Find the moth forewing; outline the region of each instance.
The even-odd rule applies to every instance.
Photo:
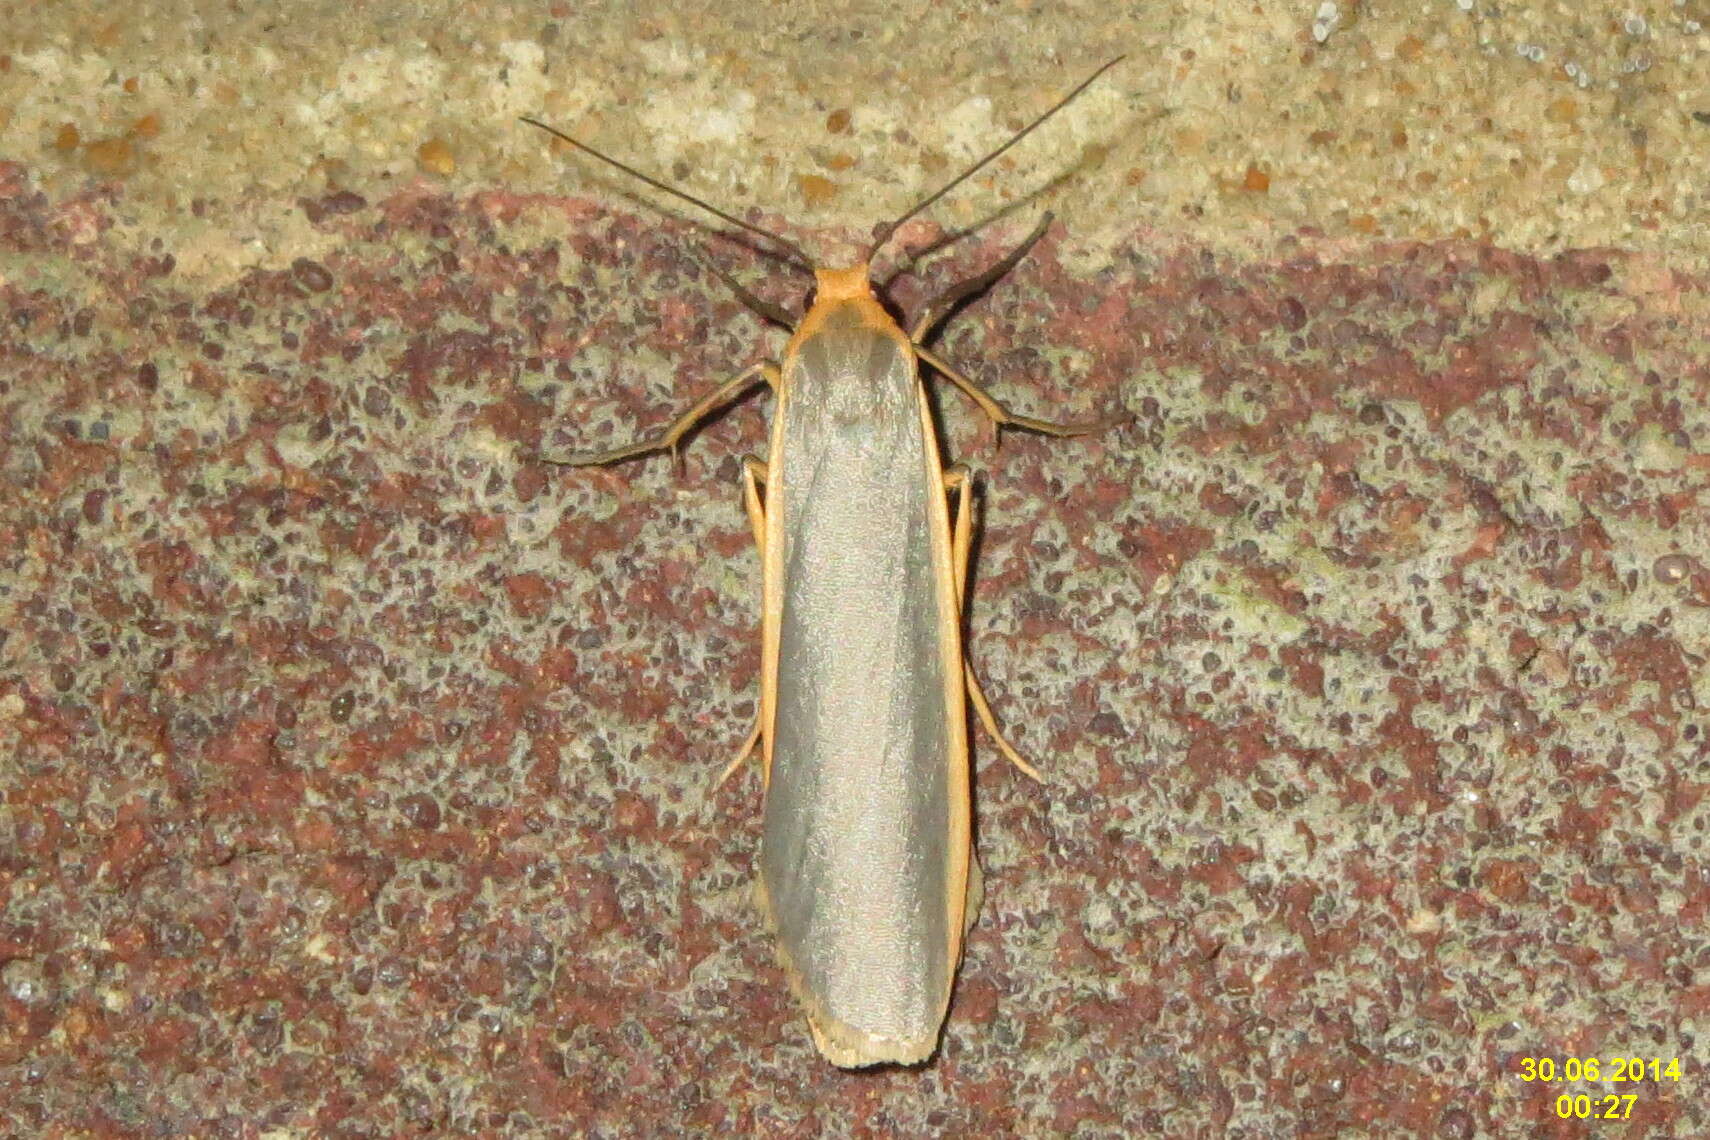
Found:
[[[1004,261],[937,298],[920,314],[912,340],[876,300],[866,265],[901,225],[1036,129],[1118,61],[1119,55],[975,165],[881,229],[863,259],[851,269],[814,269],[818,294],[786,347],[783,367],[759,363],[730,378],[656,435],[629,446],[548,460],[573,467],[609,463],[676,447],[697,421],[764,379],[778,396],[767,462],[744,463],[744,499],[761,546],[763,587],[761,714],[727,774],[761,741],[765,800],[759,888],[786,974],[806,1011],[815,1043],[827,1059],[844,1067],[924,1061],[937,1045],[980,880],[971,845],[967,699],[1002,750],[1022,771],[1037,775],[1001,736],[962,649],[960,616],[971,498],[966,473],[957,472],[958,520],[951,534],[946,476],[919,370],[923,359],[962,390],[997,424],[1061,435],[1088,434],[1111,424],[1059,424],[1016,415],[918,343],[958,304],[1004,274],[1044,232],[1049,216]],[[601,161],[773,243],[777,257],[809,269],[808,255],[791,242],[659,181],[532,118],[526,120]],[[769,321],[787,316],[731,282],[738,296]]]
[[[816,1044],[827,1059],[844,1066],[924,1061],[936,1047],[961,949],[970,858],[968,760],[958,605],[941,461],[911,342],[874,300],[862,268],[821,274],[820,297],[785,353],[768,465],[763,583],[762,709],[766,791],[761,847],[761,892],[787,976],[807,1013]]]

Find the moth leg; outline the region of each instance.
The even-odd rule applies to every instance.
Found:
[[[767,483],[768,475],[767,464],[757,456],[751,454],[744,457],[743,477],[744,481],[744,499],[757,549],[763,553],[765,542],[765,508],[758,489]]]
[[[794,323],[788,313],[778,306],[758,297],[743,286],[716,264],[708,262],[707,266],[733,293],[744,306],[762,319],[779,325],[788,330],[793,330]]]
[[[995,428],[1000,430],[1006,426],[1018,427],[1058,437],[1070,437],[1092,434],[1109,429],[1127,421],[1128,416],[1124,414],[1090,422],[1068,423],[1049,421],[1015,414],[972,381],[935,354],[917,343],[914,347],[919,357],[948,379],[975,403],[991,419]]]
[[[972,483],[967,466],[959,463],[946,468],[943,473],[943,484],[946,491],[955,495],[955,519],[952,536],[953,571],[959,612],[963,608],[968,572],[968,561],[971,549],[972,521]]]
[[[1054,219],[1052,213],[1047,212],[1029,235],[1010,253],[986,271],[956,283],[930,301],[917,320],[910,338],[918,344],[926,339],[938,325],[965,300],[986,290],[1006,275],[1031,249],[1042,237]]]
[[[757,709],[753,724],[747,737],[735,756],[726,766],[708,790],[707,797],[714,796],[748,758],[760,739],[762,726],[761,715]]]
[[[964,606],[971,544],[973,503],[972,482],[965,467],[958,464],[947,469],[944,474],[944,487],[956,496],[956,518],[953,531],[952,548],[953,571],[959,613]],[[966,690],[985,729],[997,744],[1004,757],[1026,776],[1043,784],[1043,777],[1036,768],[1024,759],[999,730],[989,703],[964,651],[964,674]]]
[[[762,361],[750,366],[732,377],[672,422],[663,432],[631,445],[601,452],[568,454],[556,456],[541,454],[539,460],[551,464],[576,467],[605,465],[663,450],[670,450],[680,469],[682,456],[678,446],[682,436],[713,411],[730,402],[762,380],[776,389],[779,382],[779,371],[771,361]]]
[[[752,454],[744,458],[743,474],[744,486],[744,500],[757,547],[764,550],[765,510],[759,488],[767,482],[767,467],[764,461]],[[709,798],[717,792],[751,755],[762,735],[762,704],[756,711],[753,724],[743,744],[706,793]]]

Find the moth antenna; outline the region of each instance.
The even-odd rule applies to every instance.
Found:
[[[924,210],[1016,144],[1075,99],[1102,75],[1125,58],[1125,54],[1116,57],[1102,65],[1064,97],[1001,145],[980,159],[961,174],[921,201],[895,220],[882,227],[877,238],[867,251],[866,260],[869,264],[879,250],[888,242],[901,225]]]
[[[744,221],[716,207],[705,201],[646,174],[543,122],[528,116],[521,116],[520,121],[536,127],[628,175],[652,187],[698,207],[726,222],[769,240],[787,251],[789,263],[811,273],[813,269],[813,262],[800,247],[784,238],[763,228]]]

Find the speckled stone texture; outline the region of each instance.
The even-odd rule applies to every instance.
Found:
[[[1127,409],[1131,425],[1084,442],[990,433],[954,393],[939,398],[951,457],[972,463],[984,488],[970,644],[999,716],[1050,782],[1024,781],[976,730],[978,845],[988,884],[937,1060],[922,1069],[842,1073],[815,1056],[749,900],[759,812],[753,773],[704,795],[756,708],[758,570],[739,496],[739,457],[763,447],[765,398],[740,405],[692,439],[680,478],[665,458],[578,472],[533,463],[538,447],[602,447],[633,439],[778,342],[717,287],[708,258],[793,307],[802,283],[658,217],[608,212],[580,199],[333,194],[299,203],[330,253],[208,291],[178,281],[172,251],[109,240],[127,206],[112,189],[50,198],[23,165],[0,167],[0,1133],[21,1136],[763,1135],[1698,1136],[1708,1131],[1707,740],[1699,703],[1709,626],[1710,282],[1652,256],[1591,249],[1538,260],[1473,241],[1353,244],[1303,233],[1235,258],[1138,227],[1104,271],[1077,276],[1058,262],[1058,235],[951,325],[939,348],[1023,412],[1080,417]],[[1589,1126],[1553,1115],[1563,1085],[1521,1082],[1523,1056],[1681,1058],[1681,1081],[1591,1087],[1638,1097],[1629,1120]],[[996,258],[1021,229],[1006,223],[898,282],[903,306]]]

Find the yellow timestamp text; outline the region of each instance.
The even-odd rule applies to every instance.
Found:
[[[1518,1057],[1518,1076],[1526,1082],[1656,1082],[1669,1081],[1678,1082],[1681,1078],[1681,1066],[1678,1058],[1630,1056],[1556,1058],[1546,1057]]]

